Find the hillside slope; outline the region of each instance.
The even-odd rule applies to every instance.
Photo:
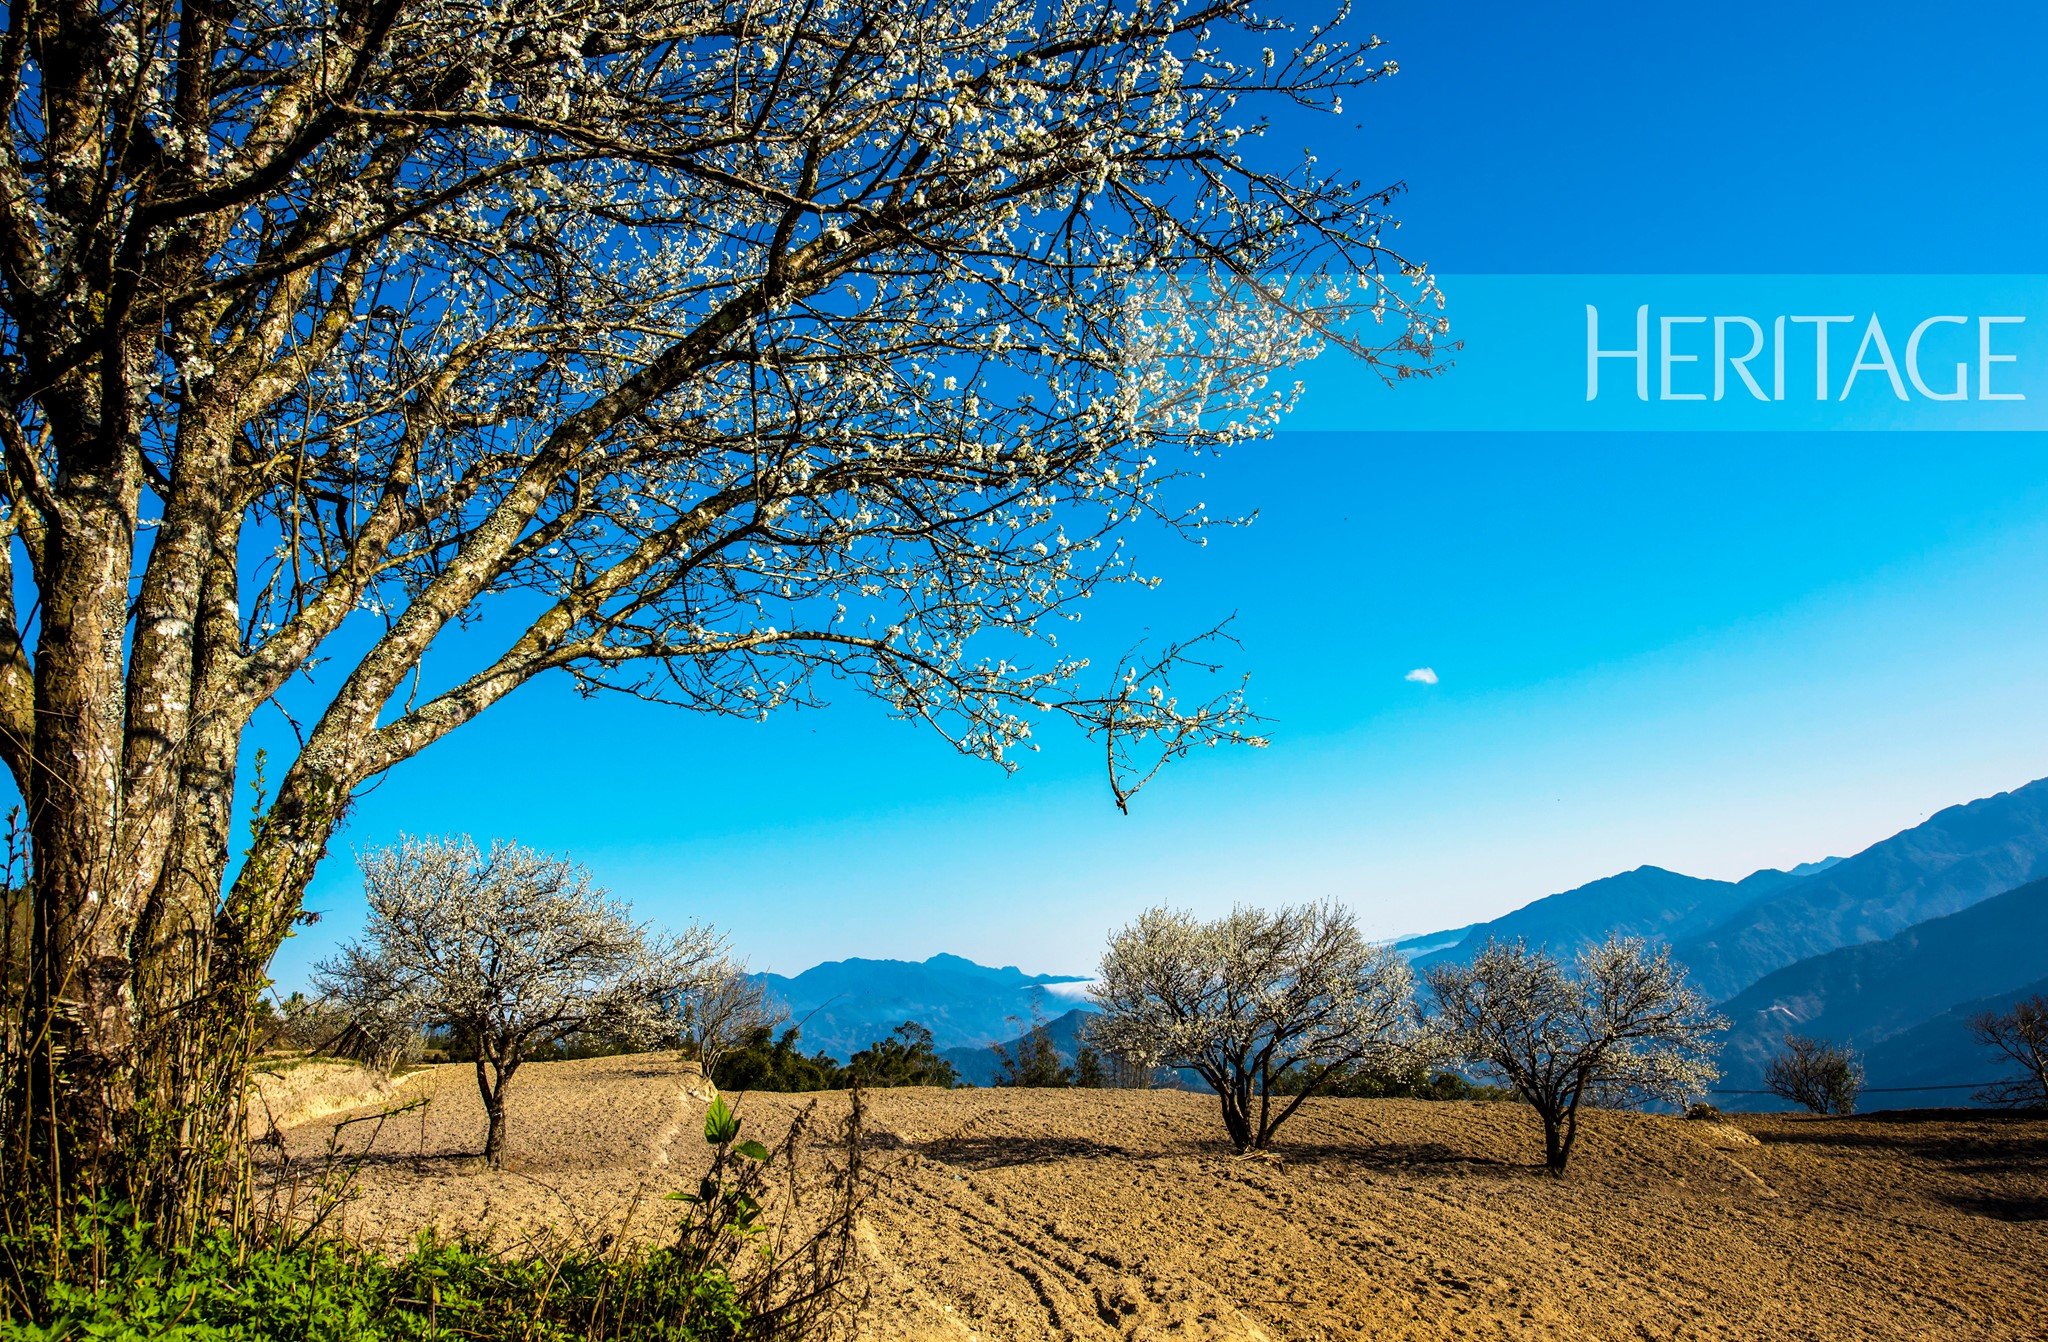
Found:
[[[1722,1054],[1723,1086],[1740,1089],[1758,1085],[1764,1064],[1788,1030],[1850,1044],[1863,1051],[1973,999],[2022,987],[2041,977],[2048,964],[2048,879],[1978,902],[1960,912],[1922,922],[1881,941],[1839,949],[1775,970],[1722,1005],[1732,1025]],[[1940,1068],[1942,1082],[1971,1079],[1989,1063],[1963,1046]],[[1933,1084],[1928,1078],[1900,1078],[1887,1071],[1892,1062],[1880,1054],[1869,1061],[1869,1085]]]
[[[2017,1065],[1977,1041],[1970,1029],[1970,1020],[1983,1012],[2004,1012],[2023,999],[2048,995],[2048,976],[1963,1002],[1933,1017],[1887,1038],[1865,1051],[1864,1060],[1873,1084],[1891,1088],[1881,1099],[1886,1105],[1963,1103],[1969,1096],[1950,1088],[1960,1083],[1974,1087],[1984,1082],[2010,1079],[2018,1075]],[[1940,1088],[1914,1093],[1912,1087]]]

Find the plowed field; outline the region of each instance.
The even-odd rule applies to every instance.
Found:
[[[2048,1337],[2048,1118],[1954,1111],[1830,1119],[1745,1116],[1728,1125],[1605,1112],[1590,1115],[1566,1179],[1540,1174],[1540,1133],[1519,1105],[1340,1100],[1312,1101],[1281,1134],[1274,1159],[1236,1159],[1223,1144],[1212,1098],[1173,1092],[892,1090],[870,1097],[876,1163],[887,1179],[862,1228],[871,1295],[862,1335],[890,1339],[1814,1338],[2033,1339]],[[656,1235],[675,1209],[660,1194],[693,1181],[705,1096],[693,1073],[659,1055],[529,1066],[513,1082],[507,1168],[487,1171],[474,1158],[484,1119],[469,1069],[443,1066],[402,1089],[423,1108],[341,1131],[344,1147],[372,1142],[342,1224],[363,1238],[398,1242],[426,1223],[498,1237]],[[773,1137],[808,1098],[761,1094],[737,1098],[750,1135]],[[331,1113],[287,1130],[286,1149],[304,1169],[334,1140]],[[843,1113],[845,1097],[828,1095],[820,1112]]]

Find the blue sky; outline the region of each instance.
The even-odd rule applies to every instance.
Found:
[[[1196,631],[1234,613],[1256,704],[1272,720],[1269,750],[1207,753],[1170,770],[1121,817],[1110,804],[1093,753],[1057,741],[1009,778],[854,700],[763,726],[711,721],[538,684],[390,776],[360,802],[312,894],[326,918],[287,946],[277,972],[287,985],[361,922],[351,854],[407,831],[507,836],[575,854],[649,917],[716,921],[760,967],[788,971],[847,954],[923,957],[941,949],[1036,970],[1087,971],[1105,932],[1145,906],[1340,896],[1387,936],[1460,923],[1643,862],[1725,877],[1859,848],[1948,804],[2048,775],[2048,442],[2041,434],[1375,432],[1375,403],[1335,360],[1308,370],[1314,426],[1229,457],[1211,471],[1211,511],[1258,509],[1259,522],[1196,550],[1151,537],[1143,554],[1167,585],[1094,611],[1106,643]],[[1365,179],[1407,180],[1402,242],[1444,274],[2048,274],[2039,161],[2026,148],[2048,118],[2048,90],[2033,68],[2048,32],[2040,7],[2000,2],[1937,14],[1906,5],[1521,6],[1441,3],[1364,9],[1403,72],[1334,116],[1279,127]],[[1403,680],[1427,665],[1439,684]]]

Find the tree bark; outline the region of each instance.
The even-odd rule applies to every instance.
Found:
[[[117,1119],[133,1109],[131,1079],[136,1023],[129,950],[140,903],[122,873],[124,854],[118,829],[129,567],[136,531],[138,480],[120,433],[100,423],[96,404],[79,405],[71,427],[80,446],[58,479],[45,553],[44,609],[37,645],[34,753],[25,789],[35,891],[31,981],[23,1012],[28,1050],[26,1122],[50,1137],[30,1153],[33,1177],[55,1195],[68,1169],[93,1169],[113,1149]]]
[[[1249,1086],[1247,1082],[1234,1078],[1220,1078],[1221,1082],[1217,1087],[1221,1101],[1224,1124],[1236,1152],[1242,1154],[1254,1146],[1255,1134],[1251,1118]]]
[[[1569,1154],[1569,1143],[1564,1132],[1564,1118],[1560,1111],[1547,1108],[1539,1111],[1543,1122],[1545,1145],[1545,1170],[1552,1175],[1562,1175],[1565,1170]]]
[[[487,1130],[482,1154],[487,1164],[495,1168],[502,1166],[502,1151],[506,1128],[505,1090],[517,1066],[517,1060],[490,1058],[480,1046],[476,1059],[477,1080],[487,1116]]]

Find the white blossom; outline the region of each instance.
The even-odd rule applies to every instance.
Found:
[[[1263,910],[1241,906],[1226,917],[1207,923],[1184,911],[1154,908],[1112,937],[1091,992],[1104,1014],[1090,1031],[1102,1048],[1140,1067],[1185,1067],[1195,1070],[1220,1096],[1226,1129],[1238,1151],[1266,1148],[1274,1132],[1318,1086],[1347,1068],[1401,1070],[1414,1061],[1413,978],[1406,961],[1387,947],[1366,941],[1349,911],[1331,902]]]
[[[1428,981],[1441,1012],[1435,1023],[1445,1050],[1465,1056],[1506,1082],[1537,1111],[1544,1125],[1547,1169],[1562,1174],[1576,1138],[1579,1106],[1584,1101],[1630,1103],[1650,1100],[1681,1104],[1697,1095],[1719,1075],[1712,1061],[1717,1034],[1728,1025],[1686,981],[1685,972],[1664,947],[1652,953],[1640,938],[1614,938],[1581,951],[1571,971],[1550,955],[1521,943],[1489,943],[1466,965],[1442,965],[1431,971]]]
[[[362,937],[319,968],[322,988],[362,1018],[388,1028],[444,1031],[473,1053],[488,1120],[485,1156],[496,1161],[504,1131],[504,1089],[534,1048],[581,1033],[642,1045],[672,1038],[677,1004],[708,981],[721,963],[722,943],[714,932],[694,924],[679,934],[655,933],[594,885],[588,870],[507,842],[481,852],[469,838],[438,841],[407,838],[361,863],[370,915]]]

